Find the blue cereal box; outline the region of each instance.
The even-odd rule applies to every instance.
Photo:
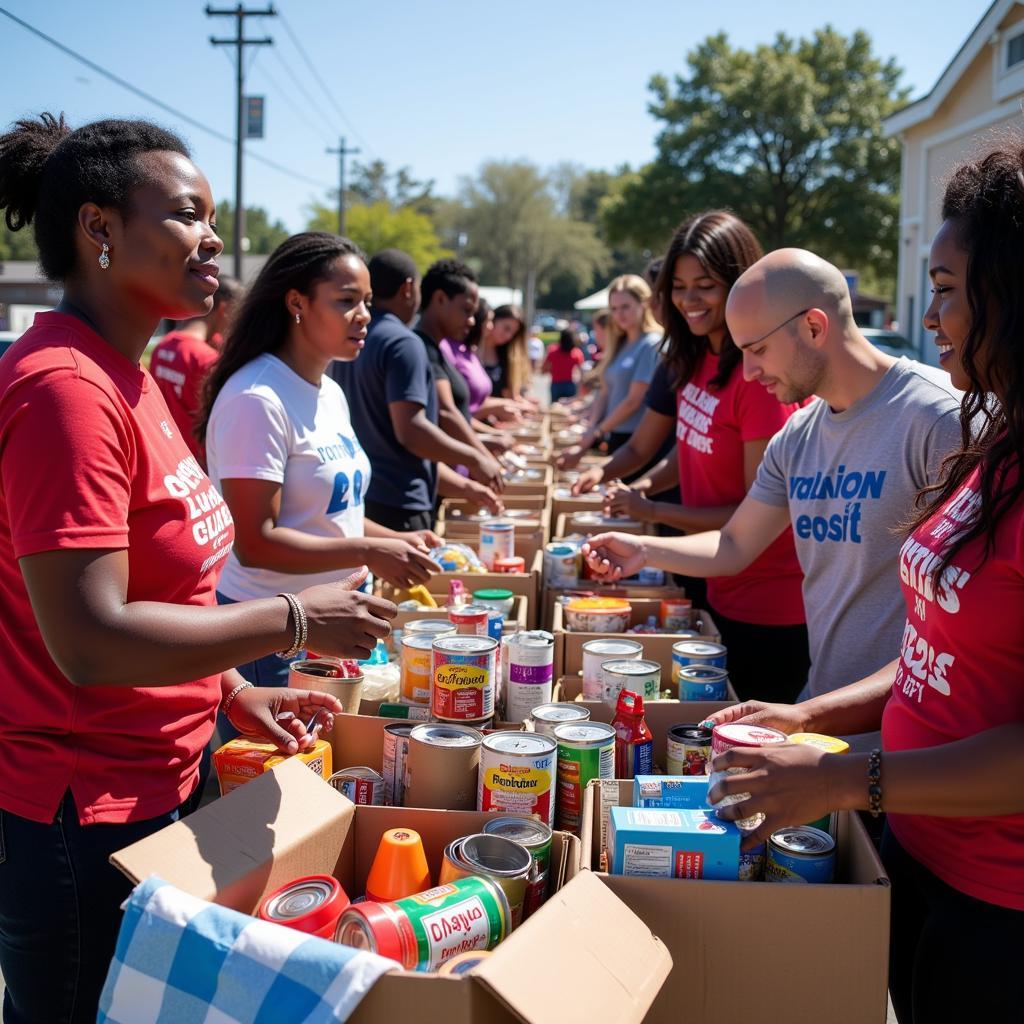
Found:
[[[609,873],[614,875],[721,880],[738,880],[741,834],[734,823],[718,819],[712,810],[611,807],[608,839]]]
[[[708,776],[670,776],[638,775],[634,777],[633,806],[643,808],[678,809],[698,809],[707,808]]]

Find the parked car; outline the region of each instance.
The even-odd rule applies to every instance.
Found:
[[[896,332],[878,328],[861,328],[861,332],[865,338],[882,351],[895,357],[906,357],[917,360],[919,354],[916,346],[904,336]]]

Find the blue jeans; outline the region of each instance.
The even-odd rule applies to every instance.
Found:
[[[179,809],[148,820],[123,824],[80,825],[70,790],[65,796],[52,823],[41,824],[0,809],[0,966],[6,985],[3,1007],[3,1024],[95,1024],[99,999],[113,953],[122,916],[120,906],[134,886],[108,859],[111,854],[155,832],[179,818]]]
[[[565,382],[552,382],[550,386],[551,392],[551,401],[555,402],[563,398],[571,398],[576,396],[577,392],[577,385],[571,381]]]

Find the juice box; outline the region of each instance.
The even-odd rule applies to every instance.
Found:
[[[739,871],[741,834],[734,823],[718,819],[712,810],[611,807],[610,812],[608,844],[610,874],[649,877],[737,880]]]
[[[633,806],[639,808],[670,809],[707,809],[708,776],[667,776],[639,775],[634,778],[633,799]]]
[[[318,739],[314,745],[307,750],[291,755],[282,754],[274,744],[260,742],[244,738],[236,738],[221,746],[213,755],[213,763],[216,770],[222,796],[234,789],[269,770],[290,756],[296,758],[325,779],[329,779],[332,773],[332,748],[326,740]]]

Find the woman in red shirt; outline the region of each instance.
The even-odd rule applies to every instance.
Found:
[[[33,222],[42,268],[65,288],[58,310],[41,315],[0,361],[0,872],[0,967],[6,983],[4,1024],[93,1021],[130,884],[107,860],[111,853],[165,826],[181,814],[198,786],[201,754],[212,734],[218,705],[238,729],[294,752],[312,743],[303,723],[317,710],[339,711],[336,699],[309,691],[253,688],[231,666],[306,644],[328,654],[364,657],[389,628],[394,605],[353,592],[366,570],[341,583],[224,607],[215,606],[216,581],[233,539],[231,514],[189,450],[141,357],[160,318],[181,319],[209,312],[217,285],[219,241],[210,187],[178,137],[145,122],[109,120],[70,131],[60,116],[20,121],[0,139],[0,208],[15,231]]]
[[[947,458],[941,482],[923,493],[898,563],[908,612],[900,656],[869,678],[797,706],[745,704],[714,716],[720,721],[742,718],[784,729],[840,735],[882,729],[882,750],[837,757],[800,745],[783,745],[772,751],[721,755],[713,767],[746,767],[758,773],[729,776],[710,796],[749,791],[750,799],[723,809],[722,817],[735,818],[761,811],[767,819],[748,842],[758,843],[783,826],[814,820],[830,809],[862,809],[888,813],[881,851],[893,883],[889,989],[900,1024],[924,1024],[952,1020],[1020,1020],[1024,996],[1020,959],[1024,944],[1024,593],[1024,351],[1021,335],[1024,311],[1024,146],[996,151],[955,171],[944,194],[943,223],[930,249],[932,300],[923,317],[955,386],[965,392],[962,406],[963,448]]]
[[[583,354],[577,343],[575,331],[567,328],[561,331],[557,345],[548,349],[541,371],[551,375],[551,401],[555,402],[565,398],[574,398],[577,392],[576,375],[584,363]]]

